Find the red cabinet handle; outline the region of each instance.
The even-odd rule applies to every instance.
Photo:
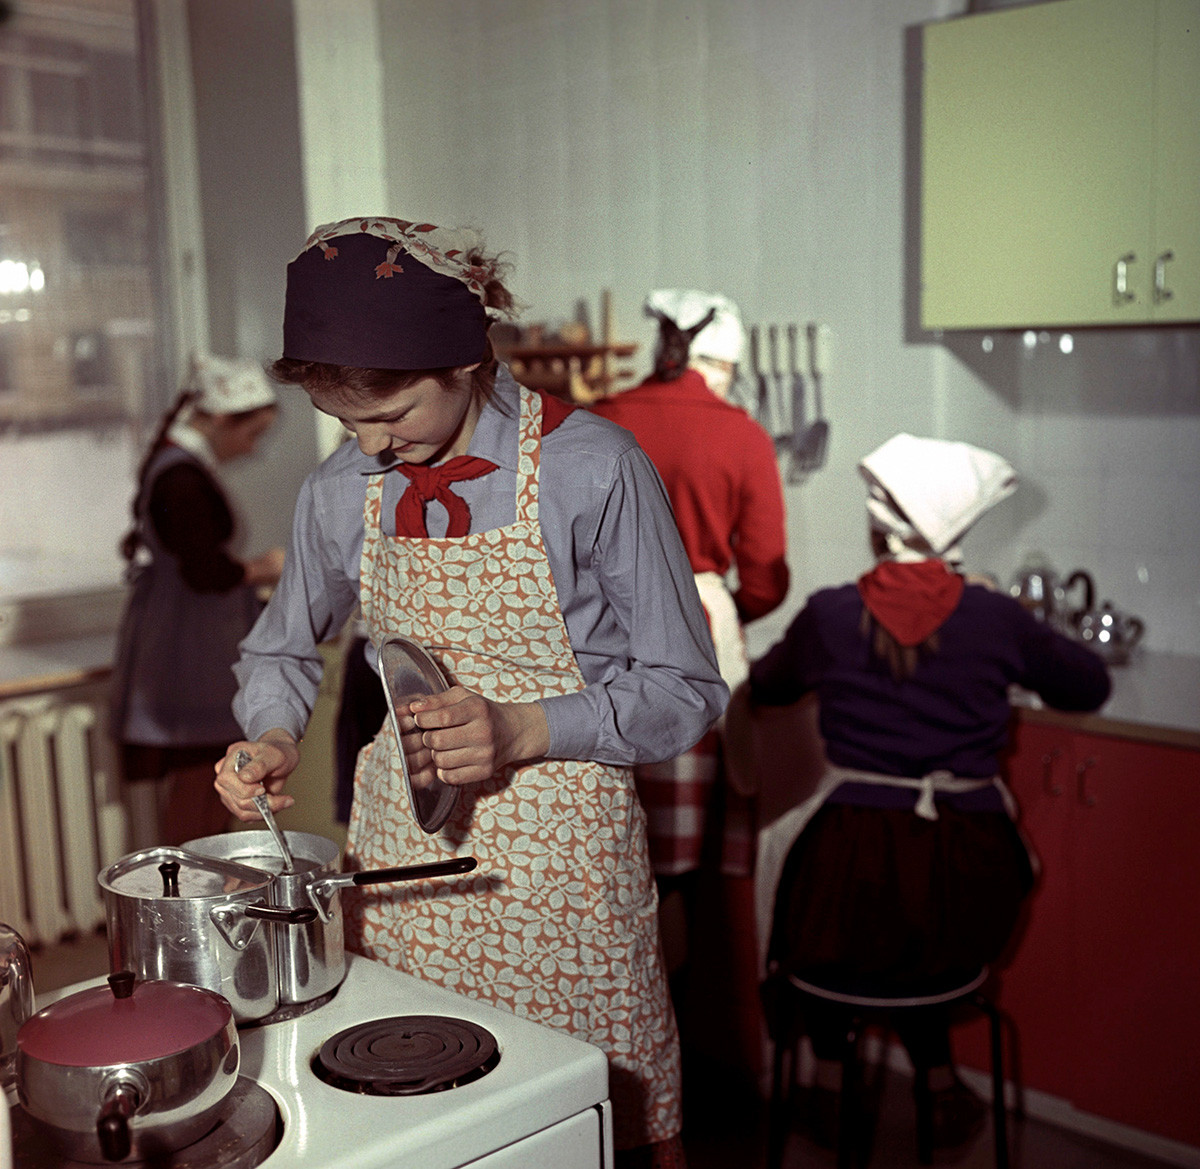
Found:
[[[1095,758],[1088,758],[1076,766],[1077,793],[1077,800],[1080,805],[1091,807],[1096,805],[1095,797],[1087,793],[1086,778],[1088,770],[1095,766],[1097,762]]]
[[[1042,755],[1043,777],[1043,787],[1046,794],[1052,797],[1061,796],[1063,789],[1053,782],[1054,763],[1062,754],[1061,749],[1056,747]]]

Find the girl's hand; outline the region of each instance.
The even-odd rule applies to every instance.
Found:
[[[266,732],[257,742],[240,741],[231,745],[222,761],[216,765],[215,787],[222,802],[232,815],[244,822],[262,819],[253,802],[253,797],[267,791],[272,812],[278,812],[295,805],[294,797],[281,793],[287,778],[299,763],[299,748],[292,736],[280,728]],[[243,751],[250,755],[250,761],[237,768],[237,755]]]
[[[431,773],[447,784],[458,785],[482,782],[511,763],[542,757],[549,748],[549,727],[539,703],[498,703],[458,685],[440,694],[422,697],[408,704],[413,725],[411,733],[405,718],[402,737],[413,784],[427,786]]]
[[[245,583],[252,586],[273,586],[278,583],[284,566],[285,552],[283,548],[277,547],[244,563]]]

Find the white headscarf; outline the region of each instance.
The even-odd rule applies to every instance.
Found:
[[[1018,479],[1012,466],[1000,456],[962,442],[917,437],[901,432],[859,461],[858,468],[869,488],[868,509],[872,528],[884,534],[890,555],[899,560],[916,560],[936,556],[955,564],[963,558],[958,542],[981,515],[1015,491]]]
[[[198,409],[210,414],[236,414],[275,404],[277,400],[273,386],[260,363],[249,359],[227,358],[206,354],[193,354],[190,369],[182,387],[183,392],[196,392],[199,396],[191,405],[192,410]]]

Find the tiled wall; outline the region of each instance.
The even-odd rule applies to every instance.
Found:
[[[1083,565],[1095,574],[1100,595],[1145,617],[1154,647],[1200,654],[1200,585],[1195,497],[1200,464],[1196,330],[1102,331],[1074,337],[1074,353],[1062,354],[1057,333],[1027,351],[1019,334],[997,336],[985,354],[982,334],[937,339],[912,328],[914,228],[913,25],[961,12],[964,6],[924,0],[875,0],[833,5],[811,0],[637,0],[600,0],[584,5],[389,2],[380,6],[392,213],[477,224],[516,260],[515,284],[534,321],[570,316],[577,300],[612,288],[621,337],[648,345],[653,332],[639,310],[646,290],[672,284],[721,290],[738,301],[750,322],[823,320],[832,327],[834,360],[826,387],[833,436],[827,468],[787,493],[795,585],[783,610],[751,628],[752,649],[764,649],[816,587],[851,577],[867,565],[863,492],[855,461],[897,430],[974,441],[1005,454],[1023,475],[1018,495],[984,519],[965,545],[974,566],[1009,581],[1026,551],[1040,548],[1062,572]]]
[[[1017,418],[1022,468],[1037,491],[1037,500],[1023,511],[1016,546],[1051,551],[1060,570],[1082,565],[1093,571],[1099,596],[1146,620],[1148,645],[1166,651],[1200,653],[1200,334],[1195,329],[1085,333],[1073,336],[1074,350],[1066,356],[1058,349],[1059,333],[1033,346],[1022,365],[1020,410]]]

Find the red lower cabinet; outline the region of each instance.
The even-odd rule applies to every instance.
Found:
[[[1021,1078],[1024,1085],[1069,1101],[1079,1110],[1200,1147],[1200,751],[1075,731],[1019,719],[1007,776],[1021,809],[1021,827],[1042,863],[1039,883],[1030,903],[1027,923],[1001,973],[1000,1005],[1017,1026]],[[981,1028],[970,1025],[955,1035],[958,1055],[968,1066],[986,1068],[986,1046]]]

